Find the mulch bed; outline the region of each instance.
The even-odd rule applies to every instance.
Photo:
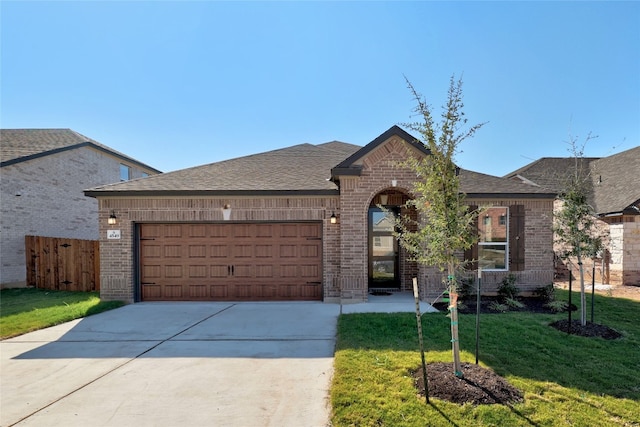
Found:
[[[452,363],[435,362],[427,364],[427,376],[429,396],[459,404],[471,403],[476,405],[485,404],[509,404],[523,401],[523,393],[511,385],[503,378],[492,371],[475,364],[463,363],[462,367],[463,379],[454,375]],[[415,385],[420,395],[424,397],[424,385],[422,368],[420,367],[413,375]]]
[[[608,340],[614,340],[622,337],[622,334],[615,330],[604,325],[589,322],[584,326],[581,325],[579,320],[572,320],[570,334],[586,337],[599,337]],[[569,323],[568,318],[551,323],[550,326],[563,332],[568,332]]]
[[[545,306],[546,302],[540,298],[530,297],[524,297],[517,299],[524,304],[524,308],[510,308],[510,312],[523,312],[546,313],[554,313],[550,308]],[[476,314],[476,300],[469,298],[459,302],[460,305],[458,311],[461,314]],[[498,312],[490,308],[490,304],[495,301],[499,301],[497,297],[482,297],[481,299],[480,312],[484,314],[496,314]],[[441,311],[446,312],[448,309],[448,303],[444,302],[440,302],[433,304],[433,307]],[[574,304],[573,306],[574,310],[576,309]]]

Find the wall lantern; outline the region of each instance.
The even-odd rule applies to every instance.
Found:
[[[229,204],[225,204],[223,208],[222,209],[223,216],[223,220],[227,221],[230,220],[231,212],[231,207]]]
[[[337,222],[337,217],[334,211],[334,214],[333,212],[330,218],[330,223],[332,224],[336,224]]]
[[[108,218],[108,225],[115,225],[117,222],[117,218],[114,211],[111,211],[111,213],[109,217]]]
[[[392,179],[391,182],[392,187],[396,187],[397,185],[397,181],[396,179]]]

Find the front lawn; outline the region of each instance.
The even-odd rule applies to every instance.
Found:
[[[509,405],[460,405],[433,398],[428,406],[413,385],[412,371],[421,366],[414,313],[342,315],[339,320],[334,376],[331,393],[334,426],[596,426],[640,426],[640,302],[596,295],[594,320],[622,332],[622,338],[615,340],[570,336],[549,326],[552,321],[564,318],[566,314],[507,313],[503,314],[483,314],[481,318],[480,364],[493,370],[523,392],[525,402]],[[422,319],[427,349],[427,362],[451,362],[449,319],[442,313],[424,314]],[[475,315],[461,315],[459,324],[462,361],[475,363]],[[567,291],[558,291],[558,299],[567,299]]]
[[[55,291],[31,288],[20,288],[0,290],[0,339],[4,339],[90,315],[122,306],[123,302],[117,301],[101,302],[98,292],[77,292]]]

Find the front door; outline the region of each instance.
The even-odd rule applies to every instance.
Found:
[[[398,213],[396,208],[391,208],[386,212],[379,208],[375,207],[370,207],[368,217],[368,242],[369,254],[368,258],[369,284],[369,288],[399,288],[398,253],[398,245],[396,237],[393,234],[395,226],[395,217]]]

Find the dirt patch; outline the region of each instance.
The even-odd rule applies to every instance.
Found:
[[[579,320],[572,320],[571,325],[571,334],[587,337],[599,337],[608,340],[613,340],[623,337],[620,333],[609,327],[604,325],[589,322],[584,326],[581,325]],[[568,318],[551,323],[550,326],[563,332],[568,332],[569,323]]]
[[[602,295],[620,298],[625,298],[637,301],[640,301],[640,286],[624,285],[626,286],[612,286],[607,289],[603,289],[600,286],[596,288],[595,293]],[[568,289],[568,282],[556,282],[555,286],[562,289]],[[579,281],[574,281],[572,285],[572,290],[575,292],[579,292],[580,286]],[[589,295],[591,292],[591,283],[585,283],[585,290]]]
[[[454,373],[452,363],[439,362],[427,364],[427,377],[429,396],[459,404],[469,403],[478,405],[483,404],[509,404],[523,401],[523,393],[511,385],[503,378],[492,371],[475,364],[463,363],[462,368],[463,378],[457,377]],[[420,395],[424,397],[424,384],[422,367],[413,373],[414,383]]]

